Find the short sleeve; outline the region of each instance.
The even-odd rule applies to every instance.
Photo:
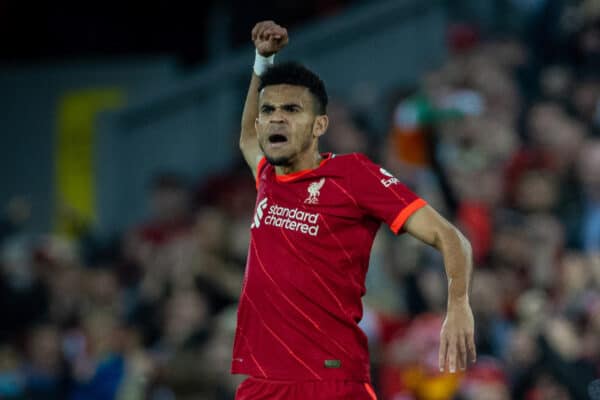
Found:
[[[386,223],[394,233],[398,234],[406,221],[413,213],[428,203],[419,197],[390,173],[380,166],[374,163],[364,155],[355,153],[353,162],[354,166],[350,183],[354,196],[359,206],[366,214]]]

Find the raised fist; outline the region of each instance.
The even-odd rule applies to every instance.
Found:
[[[288,42],[288,34],[286,29],[272,21],[262,21],[255,25],[252,31],[252,39],[257,50],[260,55],[267,57],[281,50]]]

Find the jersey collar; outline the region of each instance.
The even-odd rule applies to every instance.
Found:
[[[321,167],[325,164],[332,158],[334,158],[334,154],[330,152],[326,153],[321,154],[323,158],[320,163],[318,167],[310,169],[306,169],[288,174],[280,175],[275,174],[275,179],[276,177],[277,182],[284,183],[292,181],[297,179]]]

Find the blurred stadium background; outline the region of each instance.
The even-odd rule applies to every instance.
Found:
[[[290,29],[291,43],[277,59],[300,59],[322,76],[331,94],[331,127],[323,142],[323,149],[340,153],[362,151],[386,167],[458,225],[472,242],[476,266],[472,296],[479,358],[475,367],[453,376],[436,371],[438,336],[445,307],[445,276],[439,255],[406,236],[396,238],[383,226],[373,249],[362,323],[371,347],[374,386],[381,400],[506,399],[547,400],[600,399],[600,1],[596,0],[355,0],[179,2],[33,2],[3,0],[0,5],[0,399],[189,399],[230,400],[240,379],[228,374],[237,300],[243,272],[256,190],[237,148],[240,115],[254,57],[249,32],[256,21],[270,18]]]

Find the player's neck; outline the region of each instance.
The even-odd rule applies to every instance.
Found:
[[[317,168],[320,164],[323,158],[318,150],[307,154],[299,158],[289,166],[276,166],[275,169],[277,175],[285,175],[292,174],[298,172]]]

